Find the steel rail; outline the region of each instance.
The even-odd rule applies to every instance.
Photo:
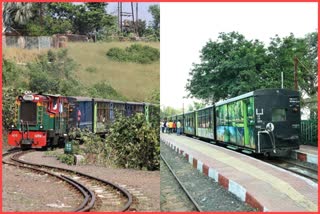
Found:
[[[162,159],[168,168],[169,170],[172,174],[183,190],[188,197],[194,205],[197,210],[197,211],[201,212],[203,211],[198,204],[192,197],[185,187],[184,186],[180,180],[174,172],[166,160],[163,156],[164,155],[160,154],[161,159]]]
[[[60,176],[50,172],[44,170],[29,166],[27,166],[20,164],[11,163],[3,160],[2,162],[5,164],[13,166],[20,168],[23,168],[47,174],[57,178],[63,181],[64,181],[79,191],[84,197],[84,199],[82,203],[76,208],[72,210],[71,211],[71,212],[75,212],[88,211],[92,208],[91,204],[95,202],[95,197],[89,196],[87,192],[92,193],[91,190],[87,189],[87,188],[76,181],[72,179],[65,176]],[[89,201],[90,197],[91,198],[90,203]],[[89,204],[88,207],[87,204],[88,204]]]
[[[19,159],[18,155],[19,156],[23,155],[21,153],[14,155],[13,156],[12,158],[16,157],[18,157],[14,160],[22,164],[24,164],[34,166],[45,168],[56,169],[70,173],[78,174],[79,175],[92,179],[96,180],[100,182],[108,185],[113,187],[114,189],[118,190],[127,198],[127,202],[122,208],[122,209],[118,211],[122,211],[121,212],[127,211],[130,207],[133,201],[132,195],[125,189],[109,181],[96,177],[83,173],[73,170],[67,169],[60,167],[54,167],[49,165],[32,163]]]

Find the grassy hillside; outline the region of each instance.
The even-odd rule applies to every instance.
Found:
[[[102,81],[106,81],[115,89],[130,100],[135,101],[143,101],[150,96],[151,91],[156,89],[159,90],[160,84],[160,62],[149,64],[124,63],[113,61],[106,56],[107,51],[111,48],[115,47],[124,48],[134,43],[131,42],[112,42],[108,43],[69,43],[67,48],[69,53],[69,56],[75,60],[78,65],[76,76],[84,85],[89,86]],[[47,52],[44,50],[40,52],[36,50],[22,50],[14,48],[7,48],[2,50],[4,58],[11,59],[23,65],[25,63],[35,60],[38,54]],[[148,45],[156,48],[160,48],[160,43],[140,43],[144,45]]]

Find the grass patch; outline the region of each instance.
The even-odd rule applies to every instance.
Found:
[[[149,64],[153,62],[158,61],[160,58],[160,52],[158,49],[145,45],[138,44],[134,44],[124,49],[118,48],[112,48],[107,52],[107,56],[114,60],[121,62],[134,62],[142,64]]]
[[[75,43],[67,43],[68,55],[78,64],[74,79],[78,79],[85,87],[93,87],[96,83],[106,82],[120,94],[124,96],[131,101],[138,101],[143,102],[149,97],[151,92],[160,88],[160,62],[158,61],[149,64],[127,63],[119,62],[106,57],[106,51],[115,47],[124,49],[133,44],[147,45],[160,50],[160,42],[108,42],[86,43],[75,42]],[[3,48],[3,57],[19,63],[23,63],[32,62],[37,60],[38,55],[47,53],[47,50],[26,50],[14,48]],[[19,75],[28,82],[29,77],[25,74],[21,73]],[[87,68],[96,68],[95,72],[88,71]],[[57,50],[51,49],[55,52]]]
[[[94,67],[90,66],[91,67],[87,67],[85,70],[90,73],[96,73],[97,71],[98,70]]]

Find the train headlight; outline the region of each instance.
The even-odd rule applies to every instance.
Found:
[[[41,126],[38,128],[43,129],[43,125],[39,125]]]
[[[11,128],[13,129],[15,127],[12,123]]]

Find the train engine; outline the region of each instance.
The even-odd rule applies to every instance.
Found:
[[[59,144],[63,144],[67,136],[67,132],[70,127],[69,115],[73,111],[72,98],[65,97],[58,95],[54,95],[34,94],[30,92],[26,92],[23,96],[18,96],[16,100],[14,124],[11,125],[8,136],[8,144],[12,146],[24,148],[41,148],[59,145]]]

